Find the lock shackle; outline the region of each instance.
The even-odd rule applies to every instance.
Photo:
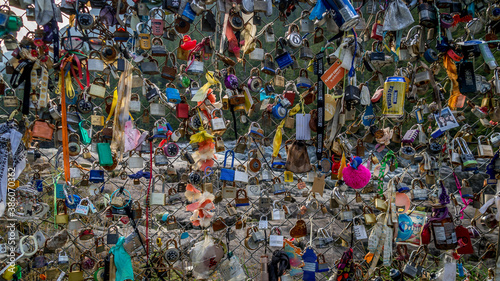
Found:
[[[409,29],[406,38],[405,36],[405,41],[408,42],[412,36],[416,36],[417,34],[417,33],[422,31],[422,26],[420,25],[416,25]],[[421,35],[422,34],[418,35],[421,36]],[[415,37],[414,39],[416,39]]]
[[[156,46],[163,46],[164,44],[163,45],[163,41],[162,39],[158,37],[154,37],[152,40],[152,44]]]
[[[385,15],[385,11],[383,10],[381,10],[377,12],[376,15],[375,20],[375,24],[380,24],[378,23],[380,15],[383,15],[381,16]]]
[[[309,42],[307,38],[304,38],[302,41],[303,46],[309,48],[310,46]]]
[[[131,203],[132,199],[131,193],[127,189],[123,188],[123,190],[121,193],[120,190],[120,188],[118,188],[111,194],[110,199],[109,201],[111,202],[113,197],[116,196],[117,196],[117,192],[119,192],[122,194],[123,194],[123,191],[127,192],[129,197],[128,201],[122,207],[118,207],[114,206],[113,207],[117,209],[122,209],[129,205]]]
[[[278,200],[274,200],[273,203],[273,209],[280,209],[278,208],[282,207],[280,201]]]
[[[426,189],[426,187],[422,180],[420,178],[416,178],[412,180],[411,184],[411,188],[412,190],[416,189],[416,185],[418,184],[421,190],[422,189]]]
[[[162,20],[165,20],[166,13],[165,10],[162,9],[158,7],[154,7],[149,11],[149,15],[150,19],[156,19],[155,17],[156,15],[160,15]]]
[[[177,221],[175,215],[171,214],[173,215],[169,215],[166,220],[166,222],[167,224],[172,223],[177,223]]]
[[[299,33],[300,30],[298,25],[294,23],[290,24],[287,34],[289,35],[295,31],[297,33]]]
[[[372,44],[372,51],[375,52],[379,53],[384,51],[380,51],[382,50],[381,49],[383,50],[383,45],[382,41],[374,41]]]
[[[315,38],[317,36],[323,36],[324,32],[323,28],[321,27],[316,27],[316,29],[314,33]]]
[[[236,194],[236,198],[239,199],[244,198],[248,198],[247,193],[248,192],[244,189],[238,189],[237,193]],[[240,194],[243,193],[243,197],[240,198]]]
[[[277,180],[277,183],[282,183],[280,182],[282,181],[278,178],[280,177],[274,177],[272,180],[273,184],[275,184]]]
[[[151,27],[146,23],[148,22],[139,22],[136,26],[137,33],[140,34],[151,34]]]
[[[367,205],[366,204],[363,208],[363,214],[374,214],[374,212],[372,208]]]
[[[299,72],[299,77],[304,77],[308,78],[308,73],[306,69],[304,68],[302,68]]]
[[[270,231],[270,235],[272,235],[274,233],[278,235],[281,235],[282,233],[282,231],[280,227],[278,226],[273,226]]]
[[[260,78],[260,71],[258,67],[253,67],[250,71],[250,76],[254,76],[251,78],[258,77]]]

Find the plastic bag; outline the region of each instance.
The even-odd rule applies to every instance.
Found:
[[[317,1],[315,6],[311,12],[309,18],[309,19],[313,21],[316,19],[320,20],[323,18],[323,14],[326,12],[326,8],[323,2],[324,1]]]
[[[403,1],[399,0],[394,0],[396,1],[391,2],[388,7],[385,13],[384,25],[383,26],[383,31],[395,31],[402,30],[410,26],[414,21],[413,17],[410,11]]]
[[[215,244],[212,238],[207,235],[203,241],[196,243],[193,247],[191,251],[191,257],[193,268],[193,274],[196,279],[208,279],[210,275],[211,271],[215,269],[224,255],[224,251],[220,245]]]
[[[437,275],[437,281],[455,281],[457,273],[456,260],[449,255],[447,254],[444,259],[444,268],[440,269],[436,275]]]
[[[240,262],[239,258],[233,255],[231,258],[225,260],[222,264],[219,269],[219,271],[224,280],[231,281],[245,280],[246,278],[244,271]]]
[[[116,281],[121,281],[129,279],[134,281],[134,276],[132,264],[130,256],[124,248],[123,245],[125,241],[125,237],[121,236],[118,240],[116,245],[110,249],[110,253],[114,254],[114,261],[116,268]]]

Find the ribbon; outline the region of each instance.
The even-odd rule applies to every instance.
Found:
[[[286,120],[282,120],[280,124],[277,128],[276,131],[273,141],[273,152],[272,157],[274,158],[278,156],[280,148],[282,141],[283,128],[285,121]]]
[[[111,118],[114,114],[115,108],[117,104],[118,100],[118,96],[117,89],[116,87],[113,93],[113,99],[109,115],[108,116],[105,123],[107,123]]]
[[[59,83],[61,106],[62,133],[63,157],[65,182],[67,183],[70,182],[70,174],[69,151],[69,144],[68,131],[66,101],[66,91],[74,95],[74,91],[72,87],[71,81],[71,77],[68,70],[67,76],[65,76],[65,70],[67,63],[71,67],[72,60],[75,55],[71,55],[71,56],[64,58],[61,67]]]
[[[314,69],[317,76],[317,111],[318,115],[317,126],[317,134],[316,155],[318,160],[322,158],[323,151],[324,133],[324,120],[325,98],[325,85],[321,77],[324,72],[324,66],[323,62],[324,56],[324,51],[320,51],[316,56],[315,64]]]
[[[455,172],[453,172],[454,179],[458,190],[464,204],[465,205],[460,211],[461,216],[460,219],[463,219],[464,217],[464,211],[467,207],[467,206],[474,200],[470,199],[467,200],[462,197],[462,188],[458,178]]]
[[[219,88],[219,99],[222,93],[222,87],[221,83],[214,75],[214,71],[207,71],[205,77],[207,81],[197,92],[193,97],[193,98],[190,100],[199,102],[204,100],[209,88],[215,85],[216,86],[221,85],[217,88]]]
[[[456,109],[456,105],[459,95],[460,97],[459,85],[457,79],[458,79],[457,68],[453,60],[446,54],[443,58],[443,66],[445,67],[447,74],[450,79],[451,83],[451,95],[448,104],[451,110],[455,110]]]
[[[233,29],[231,25],[229,23],[229,18],[226,22],[225,34],[227,38],[229,44],[228,45],[228,50],[233,53],[236,57],[239,62],[240,59],[240,49],[238,41],[233,31]]]

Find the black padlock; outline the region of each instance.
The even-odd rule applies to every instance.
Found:
[[[357,87],[352,85],[348,85],[345,90],[344,98],[346,105],[346,109],[348,110],[352,110],[360,101],[360,96],[361,90]]]
[[[146,96],[148,102],[151,102],[159,97],[160,93],[158,87],[154,86],[156,85],[148,84]]]
[[[469,61],[464,61],[456,64],[458,64],[458,78],[457,80],[459,85],[459,89],[462,94],[470,93],[474,93],[477,91],[476,82],[473,63]]]
[[[432,28],[436,26],[437,24],[437,13],[436,8],[432,5],[427,3],[423,3],[418,6],[419,16],[419,21],[420,25],[421,25],[428,28]]]

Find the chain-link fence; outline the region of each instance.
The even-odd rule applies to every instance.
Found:
[[[40,153],[40,157],[30,163],[19,179],[21,185],[33,184],[38,179],[43,181],[37,195],[20,192],[15,197],[18,211],[29,217],[24,211],[29,206],[43,201],[50,206],[49,212],[41,218],[16,221],[17,236],[34,235],[38,230],[48,239],[62,229],[68,229],[70,237],[62,249],[54,252],[41,251],[35,255],[45,257],[46,265],[36,268],[34,258],[20,259],[22,280],[38,280],[52,268],[68,272],[72,263],[81,261],[86,256],[97,262],[93,268],[84,271],[84,276],[92,278],[101,266],[100,262],[113,244],[105,244],[107,235],[116,229],[121,236],[133,234],[132,222],[119,215],[108,215],[109,195],[123,188],[130,192],[135,208],[143,210],[136,222],[141,233],[149,233],[150,257],[161,256],[171,244],[165,242],[173,239],[181,250],[181,257],[173,264],[162,264],[157,258],[153,278],[160,272],[166,272],[164,278],[170,280],[191,279],[190,247],[204,236],[204,230],[191,224],[186,207],[189,203],[184,196],[185,185],[198,174],[202,180],[198,184],[200,190],[204,183],[212,183],[216,198],[221,196],[224,184],[218,179],[224,156],[224,150],[215,154],[214,174],[206,175],[192,168],[184,155],[197,151],[197,147],[189,144],[189,135],[198,130],[189,128],[192,116],[196,116],[196,110],[192,110],[189,119],[178,119],[175,105],[164,103],[165,113],[157,113],[146,99],[142,87],[134,88],[132,92],[138,96],[141,104],[140,110],[130,113],[138,129],[151,131],[160,118],[165,118],[174,129],[183,128],[187,135],[178,141],[180,152],[174,157],[169,157],[167,165],[156,165],[158,151],[148,152],[147,142],[138,153],[127,155],[120,162],[116,157],[114,169],[104,169],[104,182],[97,184],[88,182],[89,170],[98,169],[96,148],[92,146],[99,140],[94,137],[106,127],[92,125],[91,118],[93,114],[106,117],[120,72],[117,60],[104,61],[105,70],[101,72],[90,71],[88,80],[93,84],[100,76],[106,83],[106,99],[86,96],[94,109],[86,113],[79,112],[84,130],[88,130],[92,143],[84,144],[80,136],[80,127],[77,123],[70,124],[70,142],[76,142],[81,152],[71,158],[72,168],[72,185],[68,192],[70,197],[89,198],[98,212],[81,215],[75,213],[74,204],[67,210],[71,221],[76,218],[78,227],[55,224],[55,188],[62,180],[62,152],[57,125],[53,141],[33,143],[26,149]],[[263,145],[248,137],[244,153],[236,153],[234,167],[244,167],[251,177],[258,178],[261,195],[257,197],[249,196],[249,206],[237,207],[234,198],[223,198],[216,206],[214,219],[222,218],[227,227],[215,233],[211,227],[207,231],[225,245],[225,250],[239,257],[248,278],[257,279],[261,271],[260,257],[280,248],[262,242],[250,250],[247,239],[253,226],[259,226],[259,221],[268,220],[270,224],[265,232],[268,240],[272,228],[278,226],[285,238],[290,238],[290,230],[301,220],[305,221],[308,235],[292,242],[303,251],[310,241],[316,254],[323,254],[329,270],[315,275],[318,280],[326,280],[336,271],[334,266],[348,246],[354,249],[354,259],[366,273],[369,266],[363,258],[367,253],[367,239],[358,240],[354,236],[351,222],[344,220],[346,206],[333,207],[330,199],[337,180],[327,180],[323,196],[309,192],[316,173],[294,174],[292,183],[285,180],[284,169],[276,165],[277,159],[271,159],[273,139],[281,121],[268,114],[259,97],[263,93],[253,93],[259,102],[254,113],[246,119],[246,113],[238,116],[225,111],[224,118],[230,121],[222,137],[225,149],[234,149],[243,142],[233,138],[245,135],[251,122],[260,123],[264,132]],[[370,159],[371,165],[375,166],[372,153],[381,161],[388,151],[392,150],[397,158],[397,169],[392,169],[383,179],[385,189],[389,179],[403,175],[400,185],[410,186],[413,179],[423,179],[432,197],[436,198],[440,188],[437,180],[442,180],[448,192],[456,197],[448,206],[457,224],[469,226],[473,220],[482,222],[476,226],[481,235],[473,241],[475,254],[463,256],[463,264],[473,280],[486,280],[487,270],[496,256],[497,230],[485,227],[479,213],[471,206],[465,209],[463,220],[458,212],[464,205],[455,184],[454,170],[459,181],[468,180],[476,194],[496,194],[496,186],[483,184],[490,159],[480,159],[476,170],[470,171],[450,167],[448,153],[440,153],[417,164],[400,157],[400,143],[393,143],[380,150],[366,138],[367,130],[359,122],[366,108],[358,105],[354,111],[347,114],[339,134],[347,140],[341,145],[345,154],[355,153],[361,139],[365,150],[364,164]],[[261,13],[243,19],[256,23],[263,49],[275,58],[278,54],[277,41],[293,23],[299,23],[301,12],[313,9],[308,3],[297,2],[291,16],[283,17],[276,8],[271,17]],[[113,44],[111,38],[117,37],[114,28],[108,28],[97,17],[94,28],[85,31],[61,27],[60,38],[77,37],[84,41],[82,51],[90,51],[91,38],[107,38],[105,44],[131,53],[131,64],[141,67],[141,59],[153,54],[137,46],[139,40]],[[219,49],[228,50],[221,41],[225,13],[219,13],[216,5],[209,5],[206,9],[214,15],[217,22],[216,32],[208,33],[203,26],[207,12],[195,19],[187,33],[199,42],[209,36],[213,43],[212,55],[203,61],[204,70],[220,70],[227,67],[216,55]],[[378,182],[373,178],[368,186],[358,194],[352,189],[345,190],[346,204],[364,226],[368,235],[374,226],[364,223],[363,206],[369,206],[379,214],[373,202]],[[479,133],[489,139],[496,131],[497,125],[486,128],[471,114],[469,108],[463,107],[457,111],[467,117],[460,125],[470,124],[472,140],[468,142],[474,155],[478,155],[476,142]],[[374,123],[379,129],[400,127],[402,135],[415,122],[415,103],[407,102],[405,119],[397,120],[377,117]],[[151,163],[153,177],[152,192],[167,193],[166,204],[150,206],[146,217],[145,199],[150,179],[143,177],[135,180],[127,176],[148,170]],[[311,66],[311,58],[302,55],[303,49],[286,49],[295,56],[297,65],[282,71],[287,82],[296,80],[302,70]],[[26,130],[38,118],[43,118],[48,110],[36,110],[36,103],[40,83],[35,83],[30,114],[23,119],[19,113],[14,116],[22,130]],[[253,75],[250,70],[254,68],[261,69],[263,62],[249,59],[245,55],[246,61],[234,67],[240,83],[246,84]],[[300,33],[309,40],[313,52],[318,52],[334,34],[328,27],[324,27],[324,37],[318,32],[308,34]],[[59,99],[59,70],[49,69],[49,96],[57,103]],[[442,268],[443,251],[433,251],[433,246],[423,266],[431,271]],[[139,254],[132,256],[135,279],[144,278],[147,255]],[[394,246],[392,263],[381,271],[387,276],[390,267],[402,270],[409,257],[396,251]],[[372,94],[379,85],[360,63],[357,71],[358,81],[366,82]],[[168,52],[172,52],[176,57],[183,34],[174,32],[173,40],[159,37]],[[285,141],[294,138],[293,122],[285,126],[279,155],[286,159]],[[369,14],[362,8],[367,29],[357,30],[359,39],[370,32],[375,14]],[[71,105],[84,97],[76,80],[85,81],[85,72],[82,79],[73,79],[74,96],[68,96]],[[318,247],[318,229],[324,229],[333,239],[332,243]],[[158,75],[143,75],[164,92],[168,83]],[[273,210],[278,203],[287,207],[285,219],[273,220]],[[180,73],[201,86],[206,83],[205,72],[199,75]],[[165,31],[176,30],[176,16],[168,15],[165,19]],[[256,174],[246,169],[253,158],[258,158],[263,166]],[[418,209],[430,212],[428,202],[411,202],[410,213]],[[263,38],[268,35],[259,31],[268,25],[274,28],[274,42],[268,42]],[[406,63],[398,62],[380,69],[386,77],[397,67],[403,67]],[[130,168],[131,157],[142,157],[144,168]],[[429,138],[428,126],[436,127],[434,119],[425,117],[422,127]],[[273,179],[280,179],[286,192],[276,194]],[[88,240],[81,240],[81,232],[92,228],[95,237]],[[448,148],[453,135],[448,134],[436,141]],[[152,56],[157,62],[160,70],[168,63],[164,56]],[[18,106],[11,107],[5,103],[0,109],[3,114],[10,115]],[[476,104],[480,104],[485,94],[467,98]],[[443,77],[444,69],[438,70],[442,60],[435,63],[437,70],[436,77]],[[306,113],[317,107],[314,102],[302,108]],[[272,75],[259,74],[265,82],[273,82]],[[484,64],[475,61],[476,74],[481,72]],[[235,183],[237,190],[247,190],[247,184]],[[366,40],[363,44],[363,56],[372,42]],[[64,252],[69,256],[69,263],[60,262]],[[322,159],[316,159],[309,149],[312,164],[316,164]],[[17,97],[22,98],[22,86],[14,91]],[[4,75],[5,84],[10,88],[10,75]],[[330,178],[331,170],[316,172]],[[306,189],[297,189],[300,181],[306,182]],[[419,98],[431,101],[430,95],[422,94]],[[177,60],[178,69],[188,62]],[[209,130],[209,119],[203,121],[203,126]],[[309,77],[313,82],[318,78],[309,71]],[[282,93],[283,87],[275,86],[276,93]],[[448,78],[442,78],[440,85],[446,85]],[[374,112],[381,112],[380,106],[376,103]],[[153,147],[157,148],[160,140],[153,140]],[[210,277],[221,278],[217,270]],[[292,267],[292,273],[300,272],[299,267]],[[4,55],[3,59],[8,62],[12,57]],[[212,86],[217,94],[220,85]],[[429,167],[423,165],[424,161],[431,161]],[[301,103],[297,94],[294,104]],[[332,159],[332,154],[326,153],[325,158]],[[189,102],[192,109],[196,107],[196,103]],[[171,218],[164,222],[165,213]],[[425,148],[426,143],[421,143],[422,152]],[[41,67],[36,72],[41,78]],[[293,279],[302,279],[298,273]],[[478,16],[485,18],[483,10]],[[104,250],[98,247],[104,242]],[[408,245],[410,251],[417,248]],[[436,42],[430,39],[429,46]],[[308,212],[302,216],[303,208]],[[355,280],[370,278],[365,276]]]

